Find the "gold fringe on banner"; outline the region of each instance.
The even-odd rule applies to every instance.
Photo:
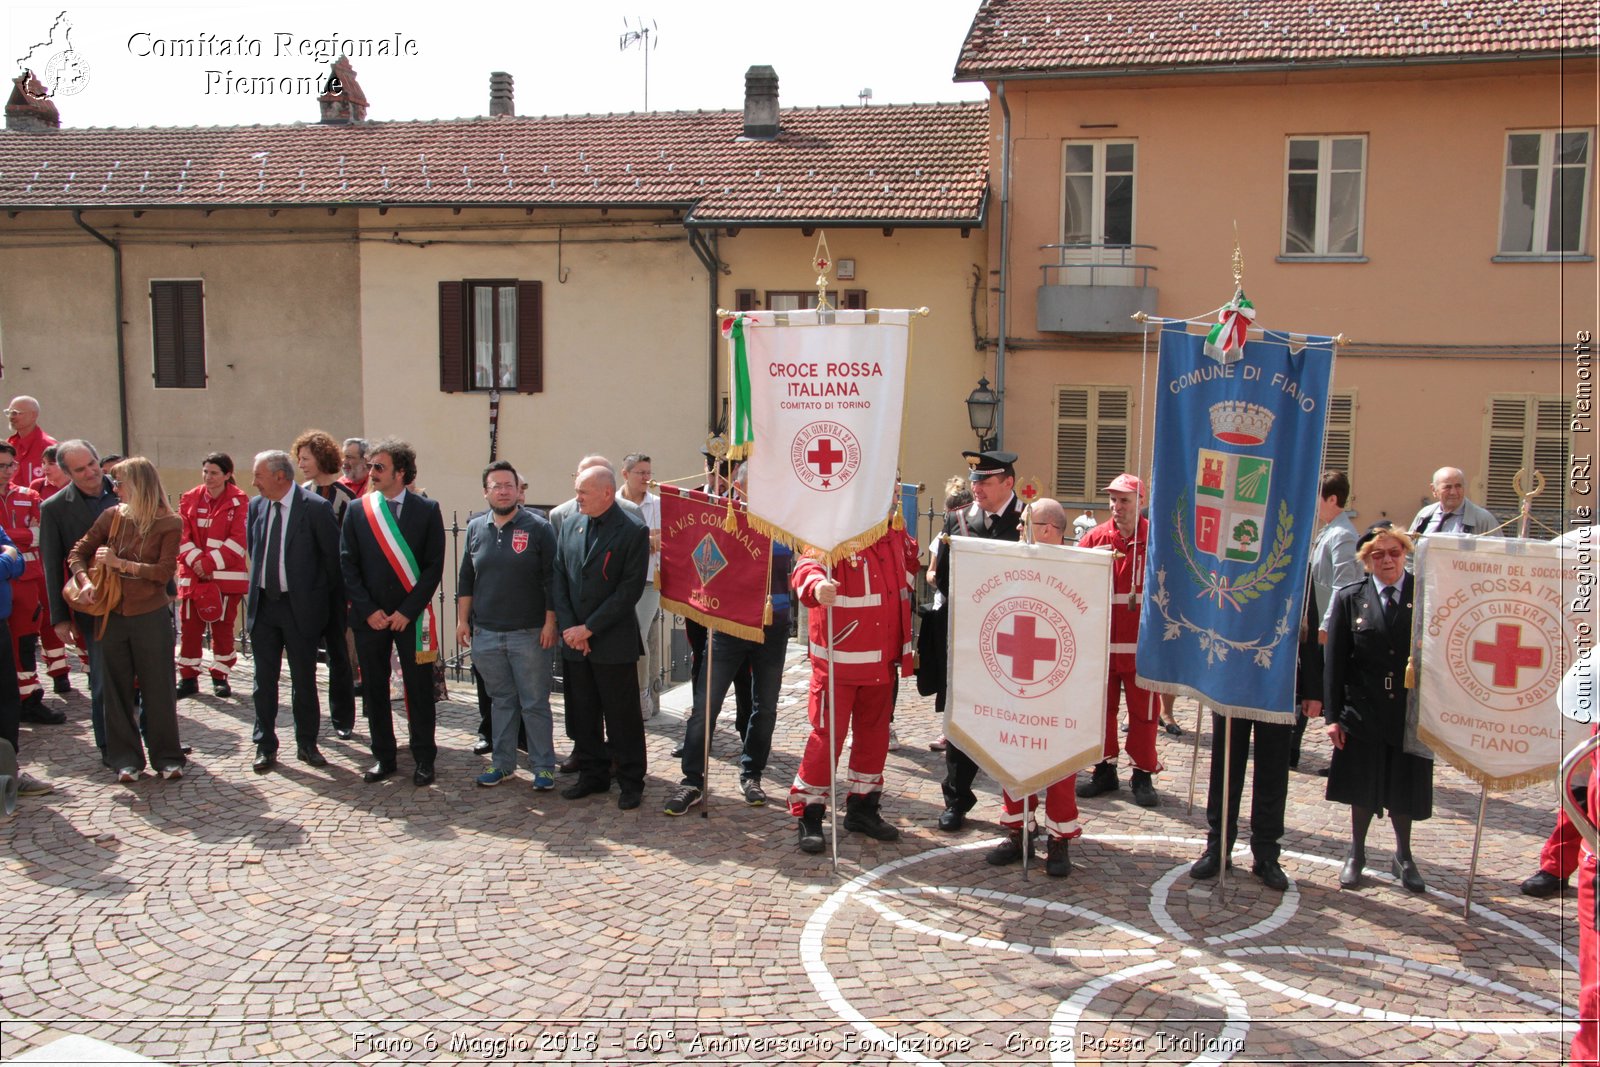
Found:
[[[1491,775],[1472,765],[1468,758],[1457,753],[1438,736],[1419,726],[1417,732],[1419,739],[1433,750],[1437,758],[1442,760],[1477,784],[1490,790],[1507,792],[1519,790],[1529,786],[1554,781],[1559,775],[1560,758],[1554,763],[1513,775],[1498,777]]]
[[[843,560],[874,543],[891,528],[892,522],[888,515],[868,529],[845,540],[830,551],[825,552],[808,543],[789,531],[747,512],[747,522],[750,527],[771,538],[786,545],[798,553],[807,552],[826,566]]]
[[[773,610],[770,592],[766,598],[763,611],[763,626],[770,626],[773,622]]]
[[[660,602],[663,609],[696,622],[708,629],[726,633],[742,639],[754,642],[762,642],[766,636],[761,628],[747,626],[706,614],[686,603],[663,597]],[[770,599],[766,611],[770,614]]]

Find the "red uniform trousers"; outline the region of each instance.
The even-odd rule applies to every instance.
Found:
[[[851,736],[851,753],[845,782],[849,796],[862,796],[881,792],[889,741],[890,718],[894,702],[895,686],[892,679],[879,684],[858,685],[836,682],[834,686],[835,709],[832,753],[828,748],[827,679],[826,669],[814,669],[810,687],[808,713],[812,727],[796,777],[790,789],[789,811],[798,818],[809,804],[827,804],[832,768],[836,764],[847,734]]]
[[[1118,725],[1119,689],[1125,695],[1129,716],[1129,727],[1126,749],[1134,769],[1153,774],[1158,773],[1163,769],[1157,755],[1156,740],[1158,729],[1159,701],[1154,694],[1139,687],[1135,682],[1135,672],[1131,664],[1127,668],[1119,669],[1114,660],[1108,674],[1105,735],[1102,761],[1113,763],[1118,759],[1120,731]]]
[[[177,661],[181,678],[198,678],[201,671],[203,640],[206,629],[210,625],[213,662],[210,675],[217,680],[226,682],[237,659],[235,644],[235,623],[242,596],[225,594],[222,598],[223,616],[218,622],[207,624],[193,609],[192,600],[185,598],[180,600],[180,644]]]
[[[1579,1026],[1570,1048],[1570,1062],[1574,1064],[1600,1065],[1600,1044],[1597,1040],[1597,1020],[1600,1016],[1600,935],[1597,931],[1596,894],[1597,861],[1595,855],[1585,847],[1578,863],[1578,889],[1577,912],[1579,927]],[[1590,773],[1586,809],[1591,822],[1600,821],[1600,763]]]
[[[1563,808],[1558,807],[1556,827],[1541,849],[1539,867],[1544,872],[1566,881],[1578,866],[1581,840],[1577,830]]]
[[[1052,839],[1072,839],[1081,835],[1082,828],[1078,821],[1078,811],[1075,792],[1076,773],[1049,786],[1043,793],[1043,815],[1040,814],[1040,794],[1035,794],[1027,805],[1032,822],[1045,830]],[[1011,830],[1022,829],[1025,804],[1003,789],[1002,794],[1004,813],[1000,820],[1001,825]]]
[[[54,629],[48,624],[46,592],[42,579],[31,580],[24,578],[12,582],[12,613],[9,620],[10,637],[20,698],[26,700],[41,689],[37,673],[35,650],[41,629],[48,631],[54,639]],[[62,674],[66,670],[63,656]]]

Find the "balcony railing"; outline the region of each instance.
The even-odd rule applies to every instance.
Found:
[[[1149,284],[1149,273],[1157,267],[1137,262],[1139,250],[1156,251],[1155,246],[1132,244],[1072,243],[1041,245],[1041,251],[1051,252],[1055,261],[1041,265],[1042,283],[1037,290],[1037,328],[1042,332],[1087,333],[1127,333],[1136,329],[1130,318],[1135,312],[1155,313],[1158,290]]]

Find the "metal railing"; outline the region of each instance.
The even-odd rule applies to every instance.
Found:
[[[1089,285],[1122,283],[1100,283],[1096,278],[1096,271],[1121,270],[1140,272],[1137,287],[1149,287],[1148,273],[1159,268],[1135,262],[1138,250],[1157,251],[1156,246],[1141,244],[1084,243],[1047,244],[1039,247],[1041,251],[1058,251],[1057,262],[1041,265],[1042,285],[1071,284],[1058,280],[1053,281],[1051,272],[1073,269],[1089,271]],[[1092,253],[1092,261],[1070,259],[1072,253]],[[1117,259],[1113,260],[1103,253],[1114,253]]]

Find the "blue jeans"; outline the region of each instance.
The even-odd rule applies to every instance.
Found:
[[[529,771],[554,771],[556,760],[553,744],[553,722],[550,701],[554,649],[541,648],[538,630],[498,631],[474,628],[472,649],[473,661],[489,692],[491,704],[493,766],[509,776],[516,768],[519,716],[527,738]]]
[[[781,613],[774,623],[764,627],[765,639],[758,643],[720,632],[712,632],[710,706],[712,730],[724,699],[737,674],[748,665],[753,673],[753,708],[746,728],[740,764],[740,779],[761,778],[768,761],[788,642],[788,615]],[[681,766],[684,783],[704,789],[706,720],[705,690],[703,680],[693,688],[698,693],[687,725]],[[705,669],[703,658],[700,667],[702,675]]]

